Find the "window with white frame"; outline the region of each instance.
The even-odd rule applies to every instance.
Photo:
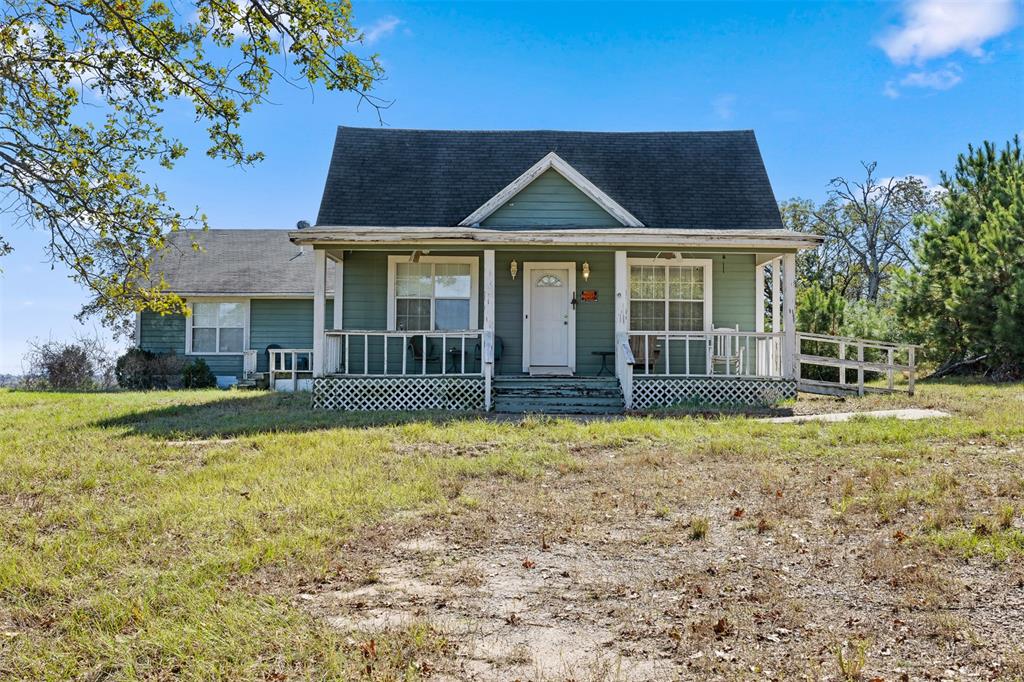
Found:
[[[191,303],[192,312],[188,331],[189,352],[196,354],[229,354],[242,353],[245,346],[245,333],[247,322],[247,307],[245,301],[206,301]]]
[[[709,270],[706,264],[663,264],[659,262],[651,262],[630,265],[630,329],[634,331],[702,331],[706,329],[710,315],[710,287],[708,281]]]
[[[409,262],[407,257],[391,257],[389,270],[391,298],[390,305],[389,325],[392,329],[411,331],[462,330],[475,328],[477,317],[476,295],[477,259],[457,257],[421,257],[419,262]]]

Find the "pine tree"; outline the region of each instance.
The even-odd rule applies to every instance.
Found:
[[[927,346],[932,358],[946,366],[982,358],[977,364],[996,379],[1008,379],[1024,377],[1024,156],[1019,135],[1001,150],[987,140],[979,149],[969,145],[967,153],[959,155],[953,175],[942,174],[942,183],[947,191],[942,217],[925,220],[917,246],[918,268],[902,281],[898,312],[901,318]]]

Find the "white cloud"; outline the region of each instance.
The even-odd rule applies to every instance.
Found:
[[[961,50],[975,57],[985,56],[982,46],[986,41],[1011,29],[1016,22],[1016,8],[1013,0],[907,0],[903,9],[903,25],[893,28],[878,39],[878,43],[892,61],[898,64],[916,63],[921,64],[932,58],[942,57]]]
[[[900,84],[904,86],[937,90],[948,90],[955,86],[962,81],[962,69],[956,64],[951,63],[942,68],[934,70],[922,70],[909,73],[901,79]]]
[[[735,114],[736,95],[732,94],[723,94],[713,98],[711,105],[716,116],[723,120],[731,120]]]
[[[380,19],[365,31],[364,36],[364,42],[368,45],[372,45],[382,39],[394,33],[395,29],[403,22],[395,16],[387,16]]]
[[[900,96],[900,92],[894,81],[890,80],[891,81],[887,81],[883,89],[883,94],[887,97],[891,99],[896,99]]]

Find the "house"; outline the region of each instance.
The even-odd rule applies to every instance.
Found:
[[[137,323],[138,344],[145,349],[204,357],[223,383],[262,375],[277,389],[311,388],[313,407],[354,410],[416,409],[599,412],[652,408],[680,403],[772,403],[796,395],[795,258],[798,251],[816,247],[818,237],[785,230],[753,131],[638,133],[401,130],[340,127],[338,131],[316,223],[296,230],[224,230],[172,235],[172,246],[160,255],[157,269],[193,309],[189,317],[142,313]],[[773,290],[765,305],[766,272]],[[188,248],[194,237],[202,249]]]

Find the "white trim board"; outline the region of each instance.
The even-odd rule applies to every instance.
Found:
[[[478,324],[479,302],[479,256],[434,256],[424,255],[419,257],[418,262],[423,263],[458,263],[470,265],[471,286],[470,291],[470,324],[469,329],[476,329]],[[388,255],[387,284],[387,329],[391,331],[396,330],[396,281],[397,263],[410,263],[411,254],[404,255]],[[434,306],[431,305],[431,328],[434,323]],[[431,301],[435,300],[432,294]]]
[[[560,157],[554,152],[550,152],[501,190],[458,224],[462,226],[471,226],[478,225],[509,201],[547,170],[553,170],[557,172],[625,227],[644,227],[643,223]]]
[[[571,301],[576,293],[576,262],[551,262],[534,261],[523,263],[522,273],[523,289],[523,327],[522,334],[523,348],[522,352],[523,372],[537,374],[531,370],[530,359],[531,328],[529,316],[531,300],[532,278],[532,271],[550,269],[566,269],[568,273],[568,281],[566,289]],[[574,374],[576,370],[576,309],[570,303],[569,307],[568,354],[568,370],[570,374]]]
[[[507,245],[607,246],[649,250],[684,251],[690,248],[729,249],[747,249],[778,254],[784,249],[797,250],[815,248],[823,242],[823,237],[785,230],[740,231],[724,230],[715,231],[659,228],[591,228],[520,230],[504,230],[475,227],[399,227],[340,226],[309,229],[288,234],[293,243],[329,246],[372,244],[384,246],[405,244],[426,245],[455,245],[466,246],[476,243]]]

